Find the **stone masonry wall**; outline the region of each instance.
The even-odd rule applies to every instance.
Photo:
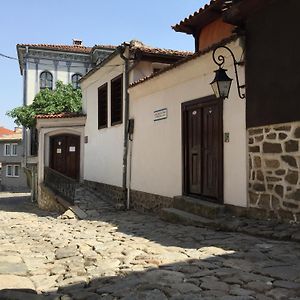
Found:
[[[39,190],[37,202],[38,202],[38,206],[42,209],[48,211],[63,213],[67,210],[66,209],[58,200],[58,196],[54,192],[44,185],[40,184],[38,188]]]
[[[300,126],[300,122],[294,122],[292,123],[272,125],[256,128],[252,128],[248,130],[249,156],[249,204],[250,208],[257,208],[265,211],[268,217],[276,217],[282,219],[287,219],[300,221]]]

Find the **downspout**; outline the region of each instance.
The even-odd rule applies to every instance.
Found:
[[[128,131],[129,109],[129,95],[128,91],[129,83],[129,58],[124,55],[125,50],[128,48],[129,44],[124,42],[120,48],[120,55],[121,57],[124,61],[125,65],[124,69],[125,77],[125,95],[124,116],[124,131],[123,152],[123,163],[122,186],[123,198],[124,204],[127,210],[129,209],[129,199],[127,193],[127,167],[128,145]]]
[[[26,106],[27,104],[27,66],[28,50],[28,46],[26,46],[25,51],[23,66],[23,106]],[[27,131],[23,126],[23,131],[22,135],[24,143],[23,152],[24,162],[26,168],[27,166],[27,148],[28,144],[27,137]]]

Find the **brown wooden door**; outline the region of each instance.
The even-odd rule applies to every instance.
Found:
[[[222,101],[218,100],[214,97],[207,97],[205,98],[185,103],[182,105],[183,117],[183,140],[184,166],[184,193],[190,195],[205,197],[217,202],[223,202],[223,139],[222,116]]]
[[[51,168],[71,178],[75,179],[79,179],[80,173],[80,137],[75,135],[59,135],[57,136],[51,137],[50,142],[50,168]]]

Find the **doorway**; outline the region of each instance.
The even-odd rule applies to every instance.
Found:
[[[218,99],[213,96],[207,97],[187,102],[182,104],[183,156],[183,191],[185,195],[202,198],[211,201],[219,203],[223,203],[223,105],[222,100]]]

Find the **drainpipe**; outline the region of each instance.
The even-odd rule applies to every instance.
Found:
[[[27,66],[28,50],[28,46],[26,46],[25,51],[23,66],[23,106],[26,106],[27,104]],[[27,137],[27,131],[23,126],[23,131],[22,135],[24,144],[23,151],[23,155],[24,159],[25,167],[27,167],[27,142],[28,144]]]
[[[125,66],[124,70],[125,74],[125,95],[124,116],[124,131],[123,152],[123,175],[122,182],[123,200],[127,210],[129,209],[129,199],[127,193],[127,170],[128,142],[128,131],[129,109],[129,95],[128,91],[129,83],[129,61],[130,59],[124,55],[125,52],[129,45],[128,43],[123,43],[121,47],[120,48],[120,55],[123,60],[124,60]]]

